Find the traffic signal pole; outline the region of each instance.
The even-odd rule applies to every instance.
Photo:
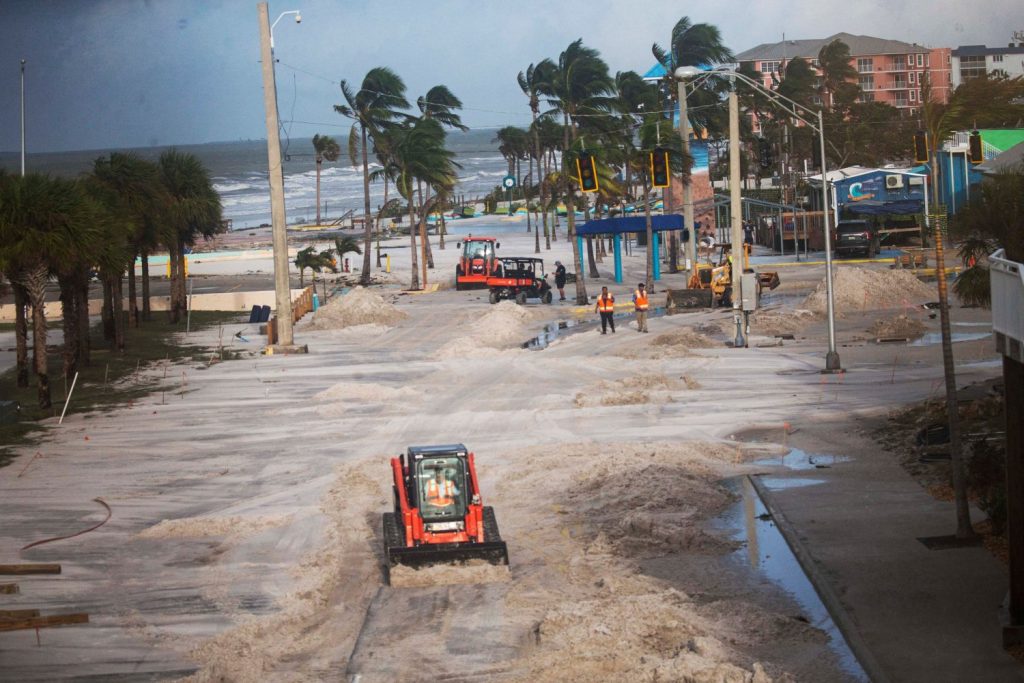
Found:
[[[683,202],[684,225],[690,236],[687,248],[687,278],[691,278],[696,266],[696,244],[697,236],[694,229],[694,209],[692,195],[692,166],[690,178],[686,178],[681,174]],[[688,116],[686,85],[685,80],[677,79],[679,108],[679,133],[682,139],[683,149],[686,155],[690,155],[689,125]]]
[[[730,213],[732,233],[731,242],[732,263],[730,268],[731,278],[733,312],[736,325],[734,348],[741,348],[745,346],[743,327],[742,302],[743,242],[742,216],[740,186],[740,138],[738,100],[734,81],[730,78],[731,86],[728,98],[730,163]]]

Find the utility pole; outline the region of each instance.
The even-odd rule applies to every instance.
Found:
[[[829,347],[826,357],[826,364],[825,373],[837,373],[842,371],[840,359],[836,348],[835,333],[833,264],[832,259],[831,230],[829,220],[829,208],[825,140],[823,122],[823,110],[819,110],[817,114],[821,161],[823,227],[825,247],[826,267],[826,284],[828,343]]]
[[[25,70],[26,60],[22,59],[20,62],[20,111],[21,116],[20,127],[21,152],[20,157],[20,173],[23,178],[26,173],[26,148],[25,125]]]
[[[275,295],[277,328],[275,346],[287,348],[293,346],[293,318],[290,294],[289,264],[283,182],[283,173],[280,144],[273,51],[271,45],[271,33],[267,2],[259,2],[258,6],[263,86],[267,134],[268,164],[270,190],[274,264]]]
[[[696,267],[696,244],[697,236],[694,232],[694,208],[692,198],[692,171],[691,176],[682,182],[684,225],[690,236],[687,249],[687,258],[689,265],[687,272],[688,279],[691,277]],[[679,133],[682,139],[683,148],[686,154],[690,154],[689,126],[687,102],[686,83],[683,79],[677,79],[677,87],[679,106]]]
[[[731,294],[736,330],[734,348],[744,348],[742,301],[742,275],[744,267],[744,252],[741,208],[740,171],[741,170],[739,116],[738,100],[735,81],[730,77],[730,90],[728,98],[730,151],[730,192],[731,246],[732,262],[730,270],[732,290]]]

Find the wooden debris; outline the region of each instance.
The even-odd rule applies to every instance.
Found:
[[[0,616],[0,632],[7,631],[33,629],[87,623],[89,619],[87,613],[70,613],[72,614],[53,615],[15,619],[7,619]]]
[[[61,564],[34,564],[26,563],[24,564],[0,564],[0,575],[15,575],[38,574],[61,574]]]
[[[17,583],[0,583],[0,594],[15,594],[19,593],[19,587]]]
[[[37,609],[21,609],[19,610],[0,610],[0,620],[9,619],[20,619],[36,617],[40,617],[40,611]]]

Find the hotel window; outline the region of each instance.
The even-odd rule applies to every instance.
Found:
[[[930,67],[930,55],[926,53],[925,58],[925,62],[924,66],[926,67]]]
[[[918,67],[923,67],[924,65],[924,55],[922,54],[917,54],[916,58]]]
[[[874,90],[874,79],[873,75],[861,75],[859,78],[859,82],[860,88],[864,91],[869,91]]]
[[[859,96],[859,101],[863,103],[871,102],[875,102],[875,94],[872,92],[864,92]]]
[[[975,56],[962,56],[960,59],[960,68],[961,82],[974,78],[982,76],[986,73],[985,55],[977,55]]]
[[[916,92],[915,90],[911,90],[909,96],[909,101],[912,102],[916,102]]]
[[[995,62],[1003,62],[1003,55],[999,54],[995,54],[993,55],[992,56],[992,61]]]
[[[912,54],[908,54],[907,57],[907,63],[910,67],[914,65],[914,55]]]
[[[873,71],[873,58],[857,58],[857,71],[862,73],[871,72]]]
[[[916,80],[916,72],[909,72],[908,78],[910,84],[915,84]]]
[[[761,73],[765,74],[770,73],[776,73],[779,71],[780,61],[772,61],[770,62],[761,62]]]

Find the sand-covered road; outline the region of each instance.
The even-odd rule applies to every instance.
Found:
[[[404,297],[389,289],[368,317],[350,293],[355,318],[330,311],[295,328],[309,355],[254,357],[206,366],[198,361],[171,369],[166,392],[108,414],[72,415],[46,442],[0,472],[0,561],[61,562],[63,575],[26,579],[9,604],[90,613],[90,625],[44,631],[38,648],[32,632],[0,633],[3,679],[46,680],[83,676],[140,680],[163,675],[196,681],[329,680],[699,681],[849,680],[825,634],[802,619],[800,606],[776,586],[736,568],[738,541],[714,522],[737,499],[727,480],[760,469],[751,462],[762,455],[728,438],[753,425],[784,433],[784,426],[880,409],[928,396],[941,372],[923,347],[893,362],[890,351],[865,345],[868,325],[901,309],[844,318],[845,356],[860,369],[844,378],[821,376],[823,322],[780,295],[757,340],[773,344],[728,350],[729,314],[716,310],[651,319],[651,335],[640,335],[623,319],[615,336],[584,325],[540,352],[518,348],[547,322],[568,315],[567,307],[490,306],[458,291]],[[379,515],[390,507],[389,457],[414,444],[462,442],[476,453],[487,503],[494,506],[512,557],[509,581],[473,586],[383,587]],[[113,508],[111,522],[89,534],[19,553],[18,548],[34,540],[89,526],[99,515],[96,496]],[[766,332],[769,322],[797,335],[781,347]],[[899,383],[889,381],[894,362],[909,368]],[[44,454],[23,469],[34,451]]]

